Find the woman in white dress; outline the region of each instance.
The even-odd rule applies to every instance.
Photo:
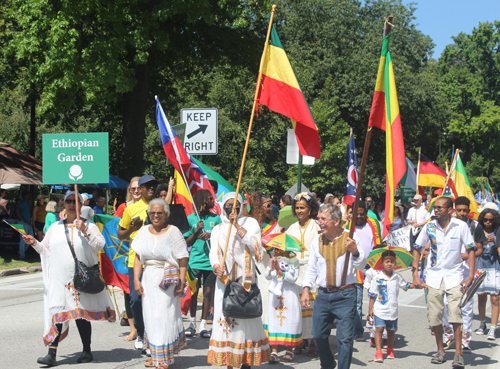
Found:
[[[174,362],[174,357],[186,343],[182,318],[180,303],[184,287],[188,258],[187,246],[183,236],[178,228],[168,224],[170,212],[169,206],[164,199],[154,199],[149,203],[148,212],[152,224],[141,228],[135,238],[132,247],[136,254],[134,269],[134,286],[138,294],[142,296],[143,316],[145,328],[144,339],[145,348],[151,349],[151,359],[146,361],[145,366],[166,369]],[[179,282],[164,289],[159,286],[165,275],[165,271],[170,271],[169,276]],[[141,283],[140,278],[143,265],[144,269]]]
[[[319,205],[315,198],[304,192],[296,195],[293,200],[292,207],[293,214],[298,217],[299,221],[291,225],[286,232],[288,234],[300,240],[307,250],[310,248],[313,238],[318,235],[320,228],[316,220],[319,209]],[[312,315],[315,293],[310,293],[310,308],[302,308],[302,337],[305,342],[301,345],[294,348],[294,353],[299,354],[302,352],[308,342],[309,348],[307,356],[312,357],[317,356],[317,351],[312,334]],[[309,250],[297,255],[301,267],[299,277],[296,283],[301,287],[309,258]]]
[[[245,288],[249,288],[251,283],[255,283],[256,278],[255,261],[261,258],[264,251],[261,244],[261,230],[256,220],[250,217],[243,217],[241,209],[242,200],[239,194],[235,214],[232,214],[235,192],[230,192],[223,199],[222,223],[213,228],[211,238],[210,262],[217,277],[214,304],[214,322],[208,356],[208,363],[217,366],[226,366],[230,369],[235,368],[243,368],[247,369],[251,366],[259,366],[269,360],[270,354],[268,340],[263,327],[261,318],[245,319],[237,319],[224,316],[222,306],[227,280],[235,281],[239,276]],[[221,267],[226,241],[230,236],[225,263],[225,267]],[[230,221],[234,223],[228,236]],[[267,292],[261,289],[261,295]]]
[[[75,271],[75,263],[65,231],[66,227],[71,246],[74,250],[78,260],[90,267],[99,263],[98,252],[105,246],[105,241],[96,224],[89,220],[85,222],[77,217],[74,191],[68,191],[63,200],[67,218],[51,225],[42,242],[37,241],[31,236],[23,236],[24,241],[32,246],[40,254],[43,273],[44,295],[44,308],[45,324],[43,338],[45,345],[49,347],[49,353],[44,357],[38,358],[37,363],[51,367],[57,365],[56,356],[58,345],[68,334],[70,320],[75,320],[83,346],[83,352],[76,362],[81,363],[91,362],[93,358],[90,347],[91,339],[91,321],[104,321],[115,322],[116,314],[107,288],[97,294],[89,294],[77,291],[74,287],[73,279]],[[78,206],[82,205],[80,194]]]

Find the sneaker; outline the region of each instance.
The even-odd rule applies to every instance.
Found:
[[[378,351],[377,349],[375,356],[375,360],[373,361],[382,363],[384,361],[383,359],[383,355],[382,351]]]
[[[496,338],[495,331],[496,329],[492,327],[491,327],[489,331],[488,330],[487,339],[490,340],[495,340]]]
[[[485,322],[481,322],[479,327],[476,331],[476,334],[479,335],[484,335],[487,330],[487,327]]]
[[[213,324],[213,314],[210,313],[207,317],[206,322],[208,324]]]
[[[93,355],[89,352],[85,351],[84,350],[78,359],[77,358],[77,363],[88,363],[92,361],[93,361]]]
[[[137,336],[134,346],[136,350],[141,350],[142,352],[143,346],[143,341],[141,337]]]
[[[151,357],[151,351],[148,347],[147,349],[143,349],[141,352],[142,355],[146,355],[147,357]]]
[[[436,364],[441,364],[445,362],[446,360],[446,356],[445,351],[438,351],[435,355],[431,360],[431,363]]]
[[[445,336],[445,338],[443,342],[444,348],[445,350],[449,349],[452,344],[454,341],[454,337],[452,336]]]
[[[389,347],[388,346],[387,351],[386,359],[393,359],[395,358],[394,353],[393,347]]]
[[[452,368],[456,368],[459,369],[464,368],[465,365],[463,357],[461,354],[455,354],[454,357],[454,359],[452,363]]]

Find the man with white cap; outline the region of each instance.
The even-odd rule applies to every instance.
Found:
[[[408,225],[412,225],[412,230],[410,234],[410,245],[412,250],[416,240],[422,228],[427,222],[430,219],[431,215],[422,204],[422,197],[420,194],[416,194],[413,199],[414,205],[408,212],[407,219],[406,221]]]

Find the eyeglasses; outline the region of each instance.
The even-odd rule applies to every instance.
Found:
[[[140,187],[131,187],[130,190],[132,192],[140,192]]]
[[[446,206],[434,206],[435,211],[436,210],[439,210],[440,211],[444,209],[448,209],[450,207]]]
[[[66,199],[65,202],[67,204],[76,204],[76,202],[73,198],[73,200],[69,199]]]
[[[149,212],[150,215],[155,216],[161,216],[165,213],[163,212]]]
[[[494,222],[494,218],[484,218],[483,221],[485,223],[492,223]]]
[[[153,182],[151,183],[146,183],[142,185],[141,186],[141,187],[145,187],[147,189],[153,188],[157,188],[157,184]]]

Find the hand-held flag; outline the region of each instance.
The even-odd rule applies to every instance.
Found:
[[[377,127],[386,131],[386,194],[385,215],[382,239],[389,233],[390,226],[394,220],[394,195],[396,187],[404,175],[406,170],[405,152],[401,121],[392,61],[389,51],[389,43],[391,32],[384,37],[376,84],[369,121],[369,127]]]
[[[359,174],[357,157],[356,152],[354,138],[351,132],[350,139],[348,145],[347,151],[346,164],[347,175],[346,186],[344,194],[344,203],[352,206],[352,205],[355,200],[356,196],[356,192]]]
[[[3,221],[8,225],[14,229],[15,230],[22,235],[27,235],[27,234],[25,230],[23,225],[21,224],[12,224],[8,223],[5,219]]]

